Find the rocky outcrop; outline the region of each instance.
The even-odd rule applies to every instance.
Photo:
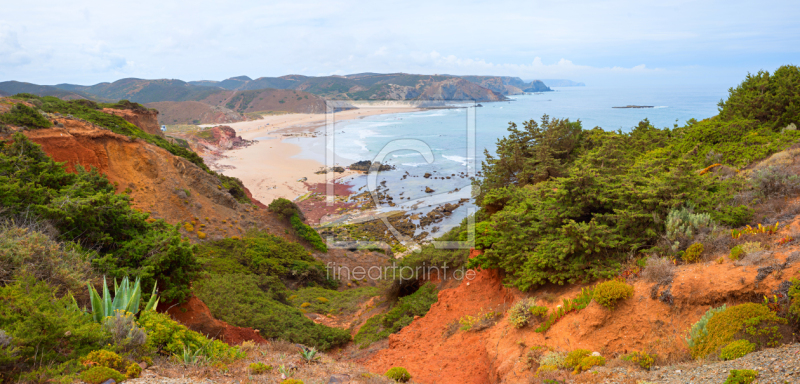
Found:
[[[213,138],[212,144],[216,145],[220,150],[228,150],[236,148],[246,147],[252,143],[251,141],[245,140],[240,136],[237,136],[235,130],[229,126],[218,126],[210,128],[210,133]]]
[[[121,117],[130,123],[135,125],[146,132],[154,135],[163,136],[163,133],[161,132],[158,120],[158,111],[151,109],[119,109],[105,108],[101,111],[105,113]]]

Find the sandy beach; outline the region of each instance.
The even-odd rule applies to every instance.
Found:
[[[251,192],[255,198],[267,205],[274,199],[281,197],[293,200],[308,193],[308,184],[326,183],[326,174],[314,174],[325,166],[321,163],[311,159],[296,158],[303,148],[295,144],[286,142],[286,138],[301,135],[313,140],[323,141],[325,137],[321,134],[313,134],[323,130],[327,120],[332,116],[324,114],[287,114],[283,115],[265,116],[264,119],[228,124],[243,138],[249,140],[261,139],[253,145],[247,147],[226,152],[226,157],[218,160],[217,164],[223,167],[222,174],[239,178]],[[336,112],[335,121],[351,120],[379,114],[414,112],[417,108],[399,108],[395,107],[383,108],[372,107],[368,108]],[[339,179],[359,173],[355,171],[348,171],[331,175]],[[304,182],[298,181],[303,178],[307,178]]]

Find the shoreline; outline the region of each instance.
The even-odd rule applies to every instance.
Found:
[[[256,141],[252,146],[226,151],[225,156],[216,161],[220,173],[240,179],[256,199],[267,205],[278,197],[295,200],[309,193],[309,185],[325,184],[328,180],[326,174],[314,174],[325,166],[317,160],[294,157],[304,151],[301,146],[285,140],[300,137],[319,140],[324,144],[325,136],[313,134],[319,127],[324,127],[329,116],[325,114],[287,114],[267,116],[256,120],[228,124],[224,124],[234,129],[243,139]],[[352,120],[375,115],[399,113],[416,112],[424,109],[410,107],[398,108],[386,108],[375,107],[366,109],[358,109],[336,112],[336,121]],[[331,178],[335,184],[339,184],[341,179],[361,174],[357,171],[347,170],[342,173],[334,173]],[[204,125],[215,126],[220,124]]]

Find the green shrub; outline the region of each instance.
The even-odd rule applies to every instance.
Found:
[[[328,279],[326,268],[324,264],[310,255],[302,245],[288,241],[266,232],[250,231],[240,240],[230,238],[215,241],[205,242],[197,247],[196,255],[206,271],[216,274],[230,274],[251,273],[298,281],[304,285],[316,284],[328,287],[337,287],[337,282]]]
[[[772,75],[767,71],[759,71],[756,75],[748,74],[745,80],[735,88],[730,88],[728,99],[719,103],[719,116],[724,119],[730,119],[738,117],[757,120],[777,130],[784,127],[793,122],[797,124],[800,120],[800,108],[796,101],[800,95],[800,69],[793,65],[785,65],[778,68]]]
[[[303,381],[296,379],[289,378],[282,381],[281,380],[281,384],[304,384]]]
[[[639,365],[642,369],[649,370],[655,361],[655,356],[644,352],[639,351],[635,351],[621,357],[626,361],[632,362]]]
[[[125,361],[117,354],[111,351],[105,350],[90,351],[90,353],[82,359],[82,363],[87,366],[98,366],[110,368],[119,371],[125,370]]]
[[[268,206],[269,211],[276,213],[280,217],[285,220],[289,220],[290,218],[296,214],[302,219],[302,213],[298,206],[293,202],[287,199],[283,198],[277,198],[272,201]]]
[[[535,299],[523,299],[516,302],[508,311],[508,321],[517,328],[521,328],[528,324],[528,322],[532,315],[531,310],[535,305]]]
[[[200,354],[211,361],[231,361],[239,358],[243,358],[245,354],[237,348],[230,346],[220,341],[209,339],[198,332],[192,331],[173,320],[167,315],[152,311],[146,311],[141,313],[138,324],[148,332],[147,345],[152,349],[168,355],[181,355],[186,350],[196,351],[201,350]]]
[[[352,313],[358,310],[360,304],[364,302],[371,297],[379,295],[379,288],[366,286],[340,291],[332,290],[319,287],[307,287],[298,289],[293,296],[288,299],[292,305],[299,306],[308,303],[308,307],[304,308],[310,312],[325,314],[331,313],[336,314],[347,314]]]
[[[533,305],[535,306],[530,307],[530,314],[536,317],[542,318],[546,317],[548,310],[548,308],[543,306]]]
[[[432,283],[426,283],[415,292],[413,294],[400,298],[397,304],[390,310],[384,314],[374,316],[366,321],[354,338],[354,342],[364,348],[374,342],[386,338],[391,334],[397,332],[404,327],[410,324],[413,320],[414,316],[424,316],[429,310],[432,304],[438,300],[438,296],[436,286]]]
[[[694,243],[686,249],[681,257],[683,261],[689,263],[693,263],[699,261],[702,254],[704,250],[703,243]]]
[[[727,309],[726,304],[716,308],[710,308],[691,328],[688,335],[685,340],[690,349],[695,347],[699,341],[707,337],[708,333],[707,326],[709,321],[714,315]]]
[[[543,117],[541,124],[531,120],[520,126],[509,124],[508,135],[497,142],[496,155],[487,156],[482,166],[483,178],[473,181],[481,190],[475,201],[487,217],[479,220],[485,228],[491,228],[491,246],[467,263],[470,268],[496,268],[506,270],[505,283],[524,291],[545,283],[564,284],[615,276],[631,250],[644,253],[661,252],[675,244],[662,244],[670,212],[677,207],[694,206],[693,213],[726,225],[740,225],[752,217],[752,209],[735,205],[735,197],[750,187],[744,178],[698,171],[716,163],[735,168],[741,168],[791,146],[800,139],[800,131],[780,131],[774,129],[776,121],[783,113],[760,117],[745,112],[740,115],[713,117],[699,122],[691,118],[684,126],[659,129],[644,120],[627,132],[611,132],[600,129],[583,130],[579,122]],[[734,102],[727,109],[744,108],[745,103]]]
[[[19,279],[26,275],[30,275],[39,280],[45,281],[55,288],[59,294],[64,294],[69,291],[76,292],[84,289],[86,285],[95,275],[88,259],[92,256],[90,252],[83,250],[75,244],[57,242],[35,228],[25,228],[13,223],[0,223],[0,281],[11,281]]]
[[[737,334],[742,334],[747,337],[754,338],[760,346],[767,346],[772,347],[777,346],[781,339],[781,335],[778,328],[782,324],[786,324],[787,320],[778,316],[765,305],[753,303],[746,303],[726,308],[711,315],[705,327],[705,331],[696,338],[692,337],[690,345],[690,350],[694,358],[704,357],[710,354],[718,352],[722,347],[732,342]]]
[[[562,352],[548,351],[550,352],[545,352],[539,360],[539,364],[542,366],[552,366],[557,368],[564,368],[565,366],[566,354]]]
[[[738,245],[733,247],[730,251],[729,256],[730,259],[735,261],[740,259],[746,254],[743,250],[741,245]]]
[[[567,368],[573,369],[578,367],[582,359],[591,356],[591,351],[584,349],[577,349],[572,351],[567,354],[564,360],[564,367]]]
[[[789,297],[790,301],[789,313],[795,317],[795,319],[800,319],[800,279],[796,278],[792,280],[792,284],[788,292]]]
[[[0,114],[0,121],[9,124],[31,128],[47,128],[52,126],[52,123],[35,109],[22,104],[15,104],[10,111],[4,114]]]
[[[727,345],[723,347],[720,353],[720,358],[723,360],[732,360],[737,359],[755,351],[756,345],[746,340],[736,340]]]
[[[385,376],[395,381],[404,383],[409,381],[412,377],[406,369],[402,367],[392,367],[386,372]]]
[[[0,349],[0,370],[15,376],[26,370],[39,365],[39,361],[47,361],[50,367],[55,367],[73,360],[77,361],[81,357],[106,345],[110,339],[109,333],[83,313],[75,309],[72,299],[68,297],[56,298],[54,289],[43,282],[38,282],[29,276],[18,280],[14,283],[0,287],[0,327],[4,332],[9,346]],[[69,365],[65,368],[73,369],[75,365]],[[40,377],[44,382],[50,377]]]
[[[323,252],[327,252],[327,246],[321,237],[318,232],[308,225],[304,223],[296,213],[290,219],[291,224],[295,231],[299,236],[305,240],[317,250]]]
[[[88,369],[80,374],[80,379],[86,383],[95,384],[100,384],[104,382],[109,379],[112,379],[119,383],[125,380],[126,378],[123,374],[113,369],[106,367],[100,366],[96,366]]]
[[[755,381],[758,376],[758,372],[754,370],[731,370],[724,384],[749,384]]]
[[[267,365],[261,362],[257,362],[255,363],[251,363],[249,366],[249,370],[251,374],[255,374],[258,375],[267,373],[271,371],[272,371],[273,367],[271,365]]]
[[[266,338],[278,338],[314,347],[321,350],[326,350],[347,343],[351,338],[348,330],[329,327],[315,323],[306,317],[296,308],[277,301],[258,286],[259,277],[252,275],[209,275],[194,283],[195,294],[208,305],[214,317],[236,326],[251,327],[259,330],[261,335]]]
[[[705,230],[712,230],[716,229],[716,225],[712,219],[710,214],[706,213],[693,213],[693,207],[681,207],[683,208],[671,210],[667,216],[666,229],[667,238],[671,241],[676,241],[682,238],[687,239],[692,239],[699,232]],[[672,251],[678,251],[674,247]]]
[[[137,363],[132,363],[127,366],[125,373],[126,378],[130,379],[137,378],[141,375],[142,369]]]
[[[617,301],[629,298],[633,296],[634,291],[634,287],[622,281],[616,280],[610,280],[599,284],[594,289],[594,299],[598,304],[602,305],[611,310],[613,310]]]
[[[157,281],[162,288],[162,296],[167,300],[181,300],[187,297],[196,266],[191,244],[182,241],[177,229],[161,220],[151,223],[147,220],[150,215],[131,209],[128,195],[115,193],[115,186],[95,169],[89,172],[78,166],[75,173],[70,173],[44,153],[39,145],[33,143],[18,132],[11,143],[0,143],[0,206],[4,206],[6,215],[26,214],[48,220],[61,234],[60,239],[79,243],[87,248],[96,250],[99,254],[92,257],[92,264],[96,270],[111,277],[121,278],[128,275],[141,278],[146,292],[150,292]]]
[[[604,357],[600,356],[588,356],[583,358],[582,358],[575,368],[573,373],[579,373],[583,371],[587,371],[593,367],[598,366],[604,366],[606,362]]]

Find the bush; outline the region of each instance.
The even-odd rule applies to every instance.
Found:
[[[101,384],[107,380],[112,379],[119,383],[125,380],[126,378],[123,374],[113,369],[106,367],[100,366],[96,366],[88,369],[80,374],[80,379],[86,383],[95,384]]]
[[[298,235],[309,243],[312,247],[321,252],[327,252],[327,246],[317,231],[308,225],[304,223],[297,214],[294,214],[290,220],[292,226]]]
[[[103,327],[111,334],[113,345],[123,352],[132,352],[137,351],[142,352],[141,350],[146,344],[147,337],[146,333],[143,329],[139,328],[132,313],[118,310],[114,314],[103,319]]]
[[[750,182],[753,188],[758,194],[767,198],[773,198],[796,195],[800,188],[800,177],[795,172],[795,170],[785,166],[770,166],[765,168],[754,170],[750,175]]]
[[[392,367],[386,372],[385,376],[395,381],[404,383],[409,381],[412,377],[406,369],[402,367]]]
[[[6,215],[26,214],[49,220],[61,234],[60,238],[67,241],[73,241],[98,252],[92,259],[93,266],[100,272],[118,278],[128,275],[142,278],[145,292],[150,292],[158,280],[161,289],[161,296],[167,300],[181,300],[187,297],[196,266],[191,244],[182,241],[177,229],[161,220],[149,223],[147,214],[132,209],[127,194],[116,194],[114,185],[95,169],[89,172],[78,166],[75,173],[69,173],[59,164],[53,161],[36,145],[18,132],[11,143],[0,143],[0,206],[4,206]]]
[[[674,251],[678,251],[678,246],[682,240],[691,240],[699,233],[712,232],[716,229],[716,225],[712,219],[710,214],[706,213],[694,213],[692,207],[681,207],[683,208],[671,210],[667,216],[666,229],[667,239],[671,241],[675,242],[672,249]]]
[[[517,328],[521,328],[528,324],[528,322],[532,315],[531,310],[535,305],[535,299],[528,299],[530,298],[517,301],[508,311],[508,321]]]
[[[53,240],[47,235],[41,232],[18,226],[12,222],[0,223],[0,281],[6,282],[19,279],[28,274],[38,280],[44,281],[56,289],[58,294],[64,294],[69,291],[76,292],[85,289],[86,285],[95,275],[88,259],[93,255],[89,252],[81,249],[78,245],[70,243],[60,243]]]
[[[130,379],[137,378],[141,375],[142,369],[137,363],[130,363],[126,369],[125,374],[126,378]]]
[[[597,285],[594,290],[594,299],[598,304],[602,305],[611,310],[613,310],[617,301],[629,298],[633,296],[634,290],[633,286],[618,280],[610,280],[605,282],[604,282]]]
[[[542,319],[547,316],[548,308],[544,306],[533,305],[535,306],[530,307],[530,312],[533,316],[538,317]]]
[[[774,127],[775,121],[745,113],[740,115],[734,114],[697,121],[693,119],[681,127],[658,129],[645,120],[628,132],[611,132],[600,129],[584,130],[579,123],[543,117],[541,125],[529,120],[522,128],[512,123],[507,136],[497,141],[496,155],[487,156],[482,166],[483,178],[473,181],[481,190],[475,201],[487,217],[479,220],[483,228],[491,228],[491,245],[484,254],[470,260],[468,267],[502,269],[507,272],[504,282],[521,290],[528,290],[545,283],[562,284],[616,276],[622,262],[631,251],[648,253],[665,251],[662,244],[670,212],[677,207],[693,207],[691,214],[709,216],[716,222],[735,226],[752,216],[752,210],[736,205],[737,195],[749,188],[741,177],[732,177],[731,167],[740,168],[794,145],[800,137],[800,131],[778,132]],[[715,162],[724,165],[721,172],[697,172]],[[733,101],[726,111],[747,108],[746,103]]]
[[[674,263],[669,259],[665,257],[658,257],[654,255],[647,259],[645,267],[642,272],[642,277],[647,280],[654,283],[658,283],[670,281],[674,275],[676,267]]]
[[[758,372],[754,370],[731,370],[724,384],[750,384],[755,381],[758,376]]]
[[[329,327],[315,323],[306,317],[298,309],[277,301],[258,285],[260,277],[252,275],[210,275],[194,283],[195,294],[208,305],[214,317],[235,326],[251,327],[259,330],[261,335],[266,338],[278,338],[314,347],[321,350],[326,350],[347,343],[351,338],[348,330]]]
[[[778,345],[782,338],[779,329],[779,325],[788,323],[786,319],[779,317],[766,306],[762,304],[747,303],[731,307],[725,308],[718,312],[712,314],[705,327],[705,332],[692,340],[690,344],[690,350],[694,358],[702,357],[718,352],[722,347],[734,341],[734,337],[739,334],[754,339],[759,346],[766,346],[773,347]]]
[[[304,384],[303,381],[296,379],[289,378],[282,381],[281,380],[281,384]]]
[[[304,285],[311,284],[317,284],[329,287],[335,287],[337,282],[328,280],[326,268],[324,264],[310,255],[302,245],[285,240],[277,236],[265,232],[251,231],[240,240],[232,239],[225,239],[207,242],[199,245],[196,252],[197,258],[207,272],[218,274],[233,274],[250,273],[297,281]]]
[[[655,356],[649,354],[645,352],[638,351],[634,351],[622,357],[623,360],[631,362],[637,364],[642,368],[646,370],[650,369],[655,361]]]
[[[420,287],[417,291],[410,295],[400,298],[397,304],[385,314],[373,316],[362,326],[354,338],[354,342],[363,348],[376,341],[386,338],[391,334],[397,332],[404,327],[410,324],[413,320],[414,316],[424,316],[429,310],[432,304],[438,300],[437,290],[434,284],[429,282]]]
[[[788,294],[790,301],[789,313],[795,317],[795,319],[800,319],[800,279],[793,279]]]
[[[91,351],[87,356],[83,358],[82,363],[86,366],[98,366],[110,368],[119,371],[125,370],[125,361],[117,354],[111,351],[104,350]]]
[[[250,373],[258,375],[267,373],[271,371],[272,371],[273,367],[271,365],[267,365],[261,362],[257,362],[255,363],[251,363],[249,366]]]
[[[690,349],[695,347],[699,341],[707,337],[708,333],[707,326],[710,319],[717,313],[724,311],[727,307],[723,304],[722,306],[715,308],[710,308],[691,328],[688,335],[685,340]]]
[[[778,68],[772,75],[767,71],[759,71],[756,75],[748,74],[745,80],[735,88],[730,88],[728,99],[719,103],[719,116],[724,119],[732,119],[738,117],[757,120],[776,130],[784,127],[791,123],[800,121],[800,108],[796,101],[800,95],[800,69],[793,65],[785,65]]]
[[[564,368],[565,366],[566,354],[561,352],[550,351],[543,354],[539,361],[540,366],[552,366],[557,368]]]
[[[720,355],[721,360],[732,360],[737,359],[755,351],[756,345],[746,340],[736,340],[722,348]]]
[[[307,287],[298,289],[293,296],[289,298],[290,303],[296,306],[308,303],[306,310],[316,313],[327,314],[347,314],[352,313],[358,310],[359,305],[371,297],[379,295],[379,289],[375,287],[362,287],[340,291],[332,290],[319,287]]]
[[[729,258],[734,261],[736,261],[742,258],[745,254],[745,253],[741,245],[737,245],[730,250]]]
[[[32,128],[47,128],[52,126],[52,123],[35,109],[22,104],[15,104],[10,111],[4,114],[0,114],[0,122],[17,126]]]
[[[198,332],[192,331],[163,314],[153,311],[143,311],[139,319],[139,325],[147,331],[147,346],[164,354],[171,355],[178,355],[183,354],[185,350],[195,351],[202,350],[201,355],[206,357],[210,361],[229,361],[244,357],[244,354],[238,348],[232,347],[220,341],[209,339]]]
[[[70,297],[56,298],[54,289],[43,282],[38,282],[30,277],[25,277],[12,284],[0,287],[0,329],[4,330],[7,347],[0,349],[0,370],[11,375],[17,375],[30,367],[35,367],[41,361],[47,361],[51,367],[77,360],[83,356],[106,345],[111,336],[99,324],[94,323],[88,316],[76,309]],[[43,381],[47,381],[50,377],[39,377]]]
[[[604,357],[600,356],[588,356],[583,358],[582,358],[575,368],[573,373],[579,373],[583,371],[587,371],[593,367],[598,366],[604,366],[606,362]]]
[[[272,201],[268,206],[269,211],[276,213],[280,217],[285,220],[289,220],[293,216],[297,214],[302,221],[303,218],[302,213],[297,205],[293,202],[287,199],[283,198],[277,198]]]
[[[578,367],[582,359],[591,355],[591,351],[584,349],[577,349],[572,351],[567,354],[564,360],[564,367],[572,369]]]
[[[686,249],[681,257],[683,261],[689,263],[693,263],[699,261],[702,254],[704,250],[704,247],[702,243],[694,243]]]

